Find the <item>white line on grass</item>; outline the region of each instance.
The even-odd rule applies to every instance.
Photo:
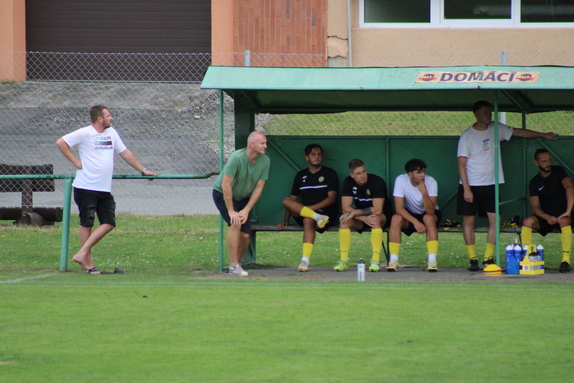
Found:
[[[0,284],[16,283],[29,280],[44,278],[56,275],[58,275],[54,273],[49,273],[51,274],[46,274],[30,277],[19,278],[11,280],[4,281],[0,281]]]

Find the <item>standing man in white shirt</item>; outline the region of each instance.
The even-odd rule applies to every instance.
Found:
[[[476,256],[474,224],[477,212],[480,218],[487,216],[489,221],[489,228],[483,266],[494,263],[494,254],[496,246],[495,184],[494,155],[495,138],[494,133],[495,128],[492,119],[493,106],[489,101],[477,101],[472,108],[477,121],[462,133],[459,139],[457,156],[460,180],[457,203],[457,214],[463,215],[463,234],[470,262],[469,271],[479,271],[480,267]],[[519,129],[500,123],[498,123],[498,141],[507,141],[513,136],[528,138],[543,138],[551,140],[557,140],[557,134],[550,132],[543,133],[527,129]],[[504,184],[504,179],[500,154],[499,150],[499,184]]]
[[[437,272],[437,263],[436,258],[438,250],[438,226],[441,216],[437,203],[438,193],[438,185],[434,178],[426,174],[427,163],[419,159],[411,159],[405,165],[405,173],[398,176],[395,181],[393,194],[396,214],[392,216],[389,232],[389,244],[390,258],[387,271],[395,272],[398,268],[398,257],[401,244],[401,231],[408,236],[415,232],[422,234],[426,232],[426,238],[428,257],[427,271],[432,272]]]
[[[73,257],[73,261],[79,264],[89,274],[100,274],[93,261],[91,250],[100,240],[116,226],[115,211],[115,202],[111,193],[114,162],[114,154],[118,153],[129,165],[145,176],[155,176],[156,174],[148,170],[140,163],[132,152],[125,146],[116,130],[111,126],[112,118],[108,108],[102,105],[96,105],[91,108],[90,112],[91,124],[66,135],[56,141],[56,145],[62,153],[77,169],[75,179],[73,183],[74,191],[74,200],[78,206],[80,218],[80,239],[81,249]],[[78,159],[71,150],[73,146],[78,146],[80,159]],[[99,224],[93,231],[94,219],[97,214]]]

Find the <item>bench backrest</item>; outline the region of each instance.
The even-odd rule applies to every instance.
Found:
[[[297,171],[307,166],[304,157],[304,147],[311,143],[319,143],[324,149],[323,164],[337,171],[341,183],[348,174],[348,161],[353,158],[359,158],[365,162],[368,171],[384,178],[387,184],[389,196],[391,197],[395,178],[404,172],[404,165],[409,159],[419,158],[425,161],[428,167],[427,172],[437,180],[439,188],[438,204],[443,212],[443,219],[462,220],[456,213],[456,197],[459,179],[457,164],[457,154],[458,136],[330,136],[267,136],[268,142],[267,153],[271,159],[270,177],[266,184],[263,194],[253,211],[253,217],[261,224],[275,224],[281,221],[283,217],[282,199],[290,194],[293,179]],[[574,143],[574,137],[567,136],[557,141],[518,139],[514,138],[501,144],[504,172],[506,183],[500,186],[501,216],[502,220],[519,215],[523,217],[530,214],[528,199],[528,181],[538,172],[533,163],[533,153],[537,148],[546,147],[552,153],[553,163],[564,166],[569,174],[573,174],[574,160],[570,153]],[[479,219],[476,225],[488,225],[485,219]]]

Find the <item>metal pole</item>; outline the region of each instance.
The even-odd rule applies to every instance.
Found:
[[[70,222],[71,199],[72,185],[72,178],[64,179],[64,193],[62,226],[61,243],[60,266],[60,271],[64,272],[67,271],[69,242]]]
[[[496,264],[500,266],[500,218],[499,220],[500,212],[500,208],[499,203],[500,199],[499,186],[499,157],[500,149],[499,132],[498,109],[498,91],[495,92],[494,107],[494,114],[495,118],[494,131],[494,155],[495,159],[494,163],[495,169],[495,229],[496,227],[495,236],[495,248]]]
[[[506,66],[507,64],[507,52],[506,50],[502,50],[501,53],[501,64],[502,66]],[[506,124],[506,112],[501,112],[500,115],[500,122],[504,124]]]
[[[245,50],[244,53],[244,65],[245,67],[249,67],[250,65],[250,50]]]
[[[223,90],[219,90],[219,152],[219,168],[221,173],[223,171],[224,161],[224,107]],[[219,221],[219,272],[223,271],[223,255],[224,249],[223,244],[224,238],[223,231],[224,233],[223,219],[220,214]]]

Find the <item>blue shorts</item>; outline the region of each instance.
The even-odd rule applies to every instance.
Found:
[[[231,224],[229,214],[223,197],[223,193],[214,189],[212,194],[214,202],[222,217],[229,227]],[[240,201],[233,200],[234,210],[238,212],[242,210],[248,203],[250,198],[248,197]],[[242,225],[240,231],[247,234],[251,234],[251,212],[248,217],[246,222]]]
[[[107,192],[96,191],[74,188],[74,200],[78,207],[80,219],[80,225],[84,227],[93,227],[96,213],[100,224],[109,224],[115,227],[116,225],[115,210],[116,206],[115,201],[111,193]]]

